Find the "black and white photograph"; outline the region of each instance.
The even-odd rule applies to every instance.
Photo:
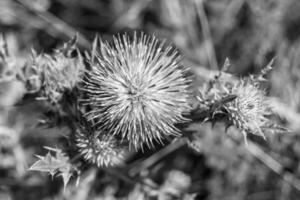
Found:
[[[300,200],[300,0],[0,0],[0,200]]]

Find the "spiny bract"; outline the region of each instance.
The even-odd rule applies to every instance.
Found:
[[[100,48],[92,55],[95,59],[91,60],[91,69],[86,78],[86,84],[84,88],[87,93],[86,103],[93,108],[86,116],[91,120],[96,121],[99,126],[107,130],[113,135],[121,135],[122,138],[128,140],[129,144],[137,149],[145,143],[149,146],[153,146],[153,140],[161,142],[164,137],[168,135],[180,135],[179,131],[174,124],[184,122],[186,119],[182,116],[183,112],[190,109],[188,102],[189,94],[188,90],[190,81],[185,74],[187,70],[179,65],[180,58],[178,52],[171,47],[165,47],[164,43],[159,43],[155,36],[149,37],[143,34],[138,38],[135,33],[132,42],[126,34],[122,36],[115,37],[112,44],[105,43],[100,40]]]

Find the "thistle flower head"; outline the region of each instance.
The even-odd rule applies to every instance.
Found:
[[[259,135],[265,138],[264,131],[268,129],[273,129],[273,131],[283,129],[272,123],[270,119],[269,119],[272,113],[271,105],[264,91],[260,87],[260,83],[265,80],[263,76],[269,71],[271,70],[272,60],[269,65],[256,75],[252,75],[244,79],[238,79],[233,76],[223,76],[228,74],[221,72],[212,80],[203,86],[199,96],[197,97],[199,101],[201,109],[208,111],[209,115],[205,120],[214,122],[219,119],[224,119],[228,122],[227,126],[233,125],[241,130],[246,141],[246,137],[248,133]]]
[[[91,62],[91,69],[86,79],[85,89],[88,98],[84,100],[92,109],[87,115],[88,119],[96,121],[99,126],[107,130],[113,135],[121,135],[122,138],[128,140],[131,145],[138,149],[144,143],[151,147],[154,140],[161,142],[162,138],[167,135],[179,135],[179,131],[174,124],[182,122],[186,120],[182,115],[184,111],[188,111],[189,107],[188,100],[189,96],[188,92],[189,82],[188,78],[185,76],[186,70],[179,65],[179,57],[177,52],[170,47],[164,49],[164,44],[159,42],[155,37],[148,37],[142,34],[139,39],[135,33],[132,43],[127,35],[120,36],[114,39],[112,44],[104,43],[100,40],[100,47],[93,57],[96,57]]]
[[[78,147],[80,152],[83,156],[85,160],[94,164],[97,164],[98,167],[106,166],[110,166],[117,165],[122,163],[125,157],[126,153],[125,149],[123,146],[114,136],[101,133],[95,133],[90,130],[86,127],[81,127],[79,131],[76,136],[77,147]]]
[[[228,113],[228,117],[230,122],[237,127],[241,129],[247,133],[251,133],[263,136],[262,127],[266,126],[268,121],[269,121],[266,117],[266,115],[270,114],[270,109],[268,105],[268,101],[263,90],[259,89],[256,85],[252,84],[251,81],[241,80],[235,84],[232,89],[231,93],[237,96],[233,101],[226,104],[225,107]]]

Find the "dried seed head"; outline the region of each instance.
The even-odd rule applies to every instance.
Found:
[[[77,36],[75,35],[71,40],[66,43],[64,43],[62,47],[58,49],[55,49],[53,54],[37,54],[33,48],[32,51],[32,55],[30,60],[26,64],[23,70],[22,78],[25,83],[28,93],[40,93],[40,99],[44,99],[49,101],[54,104],[58,103],[62,98],[63,94],[67,91],[71,91],[79,81],[81,81],[83,73],[85,69],[83,59],[76,47]]]
[[[80,74],[81,76],[84,66],[81,59],[75,58],[68,58],[61,54],[59,54],[52,57],[47,57],[48,62],[47,63],[42,71],[44,88],[43,92],[46,98],[47,96],[52,102],[56,102],[60,100],[64,92],[68,90],[72,90],[80,78]]]
[[[56,53],[53,55],[44,54],[38,55],[33,55],[32,61],[27,65],[26,74],[27,78],[26,82],[27,88],[29,92],[41,92],[41,98],[49,100],[52,103],[56,103],[60,101],[65,91],[71,91],[75,86],[80,79],[81,81],[81,75],[83,74],[84,66],[81,56],[72,58],[67,57],[61,53]]]
[[[97,164],[98,167],[119,165],[124,161],[127,151],[125,150],[124,145],[119,142],[114,136],[101,133],[93,133],[86,127],[80,127],[80,129],[76,136],[77,147],[78,147],[80,152],[83,156],[85,160],[94,164]]]
[[[86,78],[86,84],[84,87],[88,98],[84,100],[92,109],[87,115],[88,119],[94,121],[102,128],[107,130],[113,135],[121,135],[122,139],[127,139],[131,145],[136,148],[140,148],[144,142],[149,146],[153,146],[153,140],[160,141],[167,135],[179,135],[179,131],[174,124],[184,122],[186,119],[181,115],[190,109],[188,102],[189,94],[188,95],[189,80],[186,76],[186,70],[179,65],[179,57],[177,52],[170,47],[164,49],[164,43],[159,43],[155,37],[148,37],[142,34],[139,39],[135,33],[132,43],[127,35],[122,37],[114,38],[112,45],[100,41],[100,47],[97,52],[93,52],[95,59],[91,61],[91,69]]]

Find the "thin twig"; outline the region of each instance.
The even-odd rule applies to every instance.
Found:
[[[128,174],[135,175],[141,171],[142,170],[148,168],[152,166],[163,158],[165,157],[176,150],[180,148],[186,144],[186,140],[182,138],[183,139],[179,139],[172,143],[168,145],[159,151],[155,153],[143,161],[140,162],[137,166],[132,168]]]

